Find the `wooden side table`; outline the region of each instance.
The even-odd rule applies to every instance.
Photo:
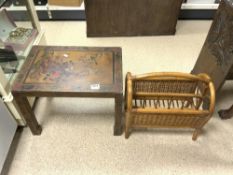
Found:
[[[49,46],[34,46],[31,51],[13,86],[12,93],[29,127],[34,135],[40,135],[42,130],[40,125],[39,125],[26,97],[34,96],[37,97],[90,97],[115,98],[115,114],[114,135],[121,135],[122,131],[123,101],[122,68],[122,57],[121,48],[105,47],[71,47]]]

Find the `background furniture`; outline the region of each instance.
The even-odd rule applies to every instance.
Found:
[[[45,5],[40,5],[36,6],[36,9],[40,20],[84,20],[86,19],[84,9],[84,4],[81,5],[81,7],[67,6],[58,6],[50,5],[49,3]],[[218,6],[218,5],[215,0],[198,0],[200,1],[194,0],[187,0],[187,2],[182,4],[181,12],[179,18],[182,19],[212,19],[215,13]],[[14,16],[15,21],[16,20],[23,20],[27,19],[26,10],[26,8],[22,6],[18,6],[12,5],[12,0],[7,0],[7,1],[4,5],[6,6],[7,10],[11,11],[11,15]]]
[[[152,0],[117,0],[84,0],[87,25],[87,37],[93,37],[100,36],[98,37],[115,36],[130,36],[153,35],[170,35],[175,33],[176,29],[176,25],[181,6],[183,0]]]
[[[27,10],[29,18],[29,23],[31,23],[30,27],[36,30],[38,34],[37,35],[27,46],[25,50],[17,54],[18,59],[16,64],[14,64],[14,68],[16,71],[16,73],[8,73],[4,72],[1,64],[0,71],[0,95],[2,96],[3,100],[9,109],[9,110],[13,115],[19,125],[25,125],[25,122],[19,110],[11,93],[11,90],[12,84],[14,80],[17,75],[17,73],[20,69],[33,45],[41,44],[45,44],[46,43],[44,35],[44,31],[42,30],[41,29],[36,11],[35,12],[35,7],[32,0],[27,0]],[[30,100],[31,104],[33,103],[33,100]],[[9,62],[9,65],[11,65],[11,62]],[[1,48],[1,44],[0,42],[0,46]],[[4,47],[4,42],[3,45]]]
[[[68,6],[80,6],[82,4],[83,0],[48,0],[48,3],[51,5]]]
[[[200,53],[196,63],[192,71],[193,74],[197,74],[203,72],[208,74],[212,79],[215,86],[216,91],[219,91],[226,80],[232,80],[233,78],[233,22],[232,24],[233,18],[233,0],[222,0],[220,4],[217,12],[214,19],[205,42]],[[233,116],[233,110],[227,110],[220,112],[220,117],[224,119]]]
[[[18,6],[25,6],[26,5],[26,1],[28,0],[11,0],[13,1],[13,5]],[[47,0],[33,0],[34,4],[37,5],[46,5],[47,4]]]
[[[35,97],[87,97],[110,98],[115,98],[115,114],[114,135],[121,135],[122,129],[122,115],[123,109],[122,104],[123,100],[122,70],[121,48],[93,47],[70,47],[48,46],[34,46],[31,51],[15,82],[12,91],[13,95],[25,119],[33,134],[39,135],[42,131],[41,127],[38,123],[26,97],[30,96]]]
[[[126,114],[125,137],[128,138],[131,130],[135,128],[151,128],[156,127],[179,128],[195,128],[192,139],[196,140],[199,133],[202,128],[208,121],[211,117],[214,110],[215,100],[215,92],[213,84],[210,79],[206,74],[199,74],[198,76],[182,73],[151,73],[140,75],[132,76],[131,73],[127,73],[126,82],[126,103]],[[203,107],[203,101],[207,99],[210,103],[209,107],[205,109]]]

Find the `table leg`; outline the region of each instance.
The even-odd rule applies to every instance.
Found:
[[[123,124],[122,120],[123,118],[123,94],[118,94],[120,95],[116,95],[115,98],[115,119],[114,130],[114,134],[115,136],[120,135],[122,134]]]
[[[14,98],[24,118],[31,131],[33,134],[34,135],[40,135],[42,131],[42,129],[40,125],[38,123],[35,116],[29,103],[27,97],[26,97],[18,94],[14,94]]]
[[[221,110],[218,112],[221,119],[231,119],[229,118],[233,117],[233,104],[229,109],[223,110]]]

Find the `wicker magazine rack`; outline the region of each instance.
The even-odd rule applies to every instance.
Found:
[[[215,100],[215,93],[214,86],[208,75],[204,74],[194,75],[183,73],[176,73],[170,72],[168,73],[151,73],[140,75],[132,76],[131,73],[127,73],[126,79],[125,98],[126,102],[125,104],[126,112],[125,133],[125,137],[128,138],[131,130],[135,128],[152,128],[156,127],[177,128],[195,128],[192,139],[196,140],[201,129],[209,120],[214,112]]]

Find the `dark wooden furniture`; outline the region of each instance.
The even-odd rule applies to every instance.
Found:
[[[122,63],[121,48],[115,48],[107,47],[103,48],[97,47],[70,47],[48,46],[34,46],[31,51],[17,78],[14,83],[12,91],[14,97],[25,119],[33,134],[38,135],[40,134],[42,130],[40,125],[39,125],[27,99],[28,96],[43,97],[92,97],[115,98],[115,116],[114,135],[120,135],[122,132],[122,101],[123,96],[122,83]]]
[[[215,91],[214,86],[207,74],[200,74],[196,76],[194,75],[183,73],[178,73],[165,72],[161,73],[151,73],[133,76],[128,72],[126,79],[126,96],[126,114],[125,137],[128,138],[131,130],[135,128],[152,128],[156,127],[175,128],[195,128],[192,139],[196,140],[198,135],[203,127],[209,120],[211,118],[214,111],[215,101]],[[203,109],[204,100],[208,99],[211,103],[207,109]]]
[[[233,105],[227,109],[223,109],[218,111],[219,115],[222,119],[230,119],[233,115]]]
[[[170,35],[175,34],[177,21],[181,6],[183,0],[85,0],[85,9],[87,25],[87,37],[97,37],[120,36],[129,36],[152,35]]]
[[[217,11],[211,27],[205,42],[195,65],[192,71],[193,74],[206,73],[212,78],[217,92],[220,90],[225,81],[233,78],[233,20],[233,0],[222,0]],[[226,110],[220,112],[220,118],[228,118],[233,115],[233,110]]]

